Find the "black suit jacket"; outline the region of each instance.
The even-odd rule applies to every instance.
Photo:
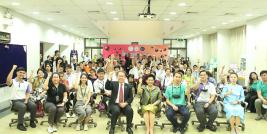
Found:
[[[107,90],[111,90],[111,98],[109,102],[110,105],[117,103],[116,102],[117,97],[119,89],[119,82],[115,81],[106,80],[108,81],[106,82],[105,86]],[[124,83],[124,102],[126,102],[130,105],[132,103],[133,99],[132,89],[130,85],[126,83]]]

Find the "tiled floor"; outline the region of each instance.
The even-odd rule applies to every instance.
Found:
[[[105,117],[98,117],[99,113],[98,112],[93,116],[95,121],[97,122],[97,126],[96,128],[90,127],[88,131],[75,131],[74,126],[72,128],[68,127],[62,128],[64,127],[59,127],[59,131],[56,133],[61,134],[83,134],[87,133],[96,134],[108,134],[108,130],[106,130],[106,124],[109,118]],[[9,123],[11,118],[16,116],[12,114],[8,114],[10,115],[4,117],[0,119],[0,134],[16,134],[20,133],[35,134],[47,134],[47,123],[42,126],[38,124],[37,128],[33,129],[29,127],[27,132],[22,132],[16,129],[16,126],[10,128],[7,123]],[[260,121],[254,121],[255,115],[256,114],[246,113],[246,121],[245,119],[246,128],[244,132],[241,133],[246,134],[266,134],[267,121],[264,120]],[[166,126],[162,131],[160,128],[155,127],[154,132],[155,130],[155,134],[171,134],[172,132],[170,131],[171,127],[170,126]],[[197,134],[196,125],[191,125],[191,122],[186,133],[191,134]],[[213,133],[222,134],[230,134],[230,132],[226,131],[226,129],[225,125],[221,125],[223,126],[219,126],[217,132]],[[145,133],[145,129],[144,127],[140,127],[137,129],[133,129],[135,134],[143,134]],[[139,123],[141,119],[139,115],[135,112],[134,115],[133,123]],[[167,122],[168,122],[165,116],[163,114],[161,118],[159,121],[160,123]],[[134,103],[132,104],[135,111],[136,111],[137,103],[139,99],[135,99]],[[121,132],[120,129],[116,129],[116,134],[126,134],[126,132]],[[211,134],[212,132],[208,130],[206,130],[201,134]],[[191,116],[190,121],[196,118],[194,114],[192,115]],[[74,118],[70,119],[69,119],[68,123],[69,123],[75,120]],[[40,118],[42,119],[37,119],[40,121],[39,122],[44,119]],[[218,119],[223,121],[226,119]]]

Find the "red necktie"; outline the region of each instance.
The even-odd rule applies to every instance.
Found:
[[[123,97],[124,99],[123,90],[123,86],[122,88],[123,84],[120,85],[119,99],[119,103],[123,103]]]

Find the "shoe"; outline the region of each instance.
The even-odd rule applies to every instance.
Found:
[[[36,125],[34,121],[30,121],[30,127],[32,128],[36,128]]]
[[[264,118],[263,117],[262,115],[258,115],[258,116],[254,119],[258,121]]]
[[[201,125],[200,124],[197,128],[199,132],[203,132],[205,128],[205,126]]]
[[[49,125],[48,129],[48,133],[53,133],[53,127]]]
[[[180,128],[180,130],[179,128],[180,134],[184,134],[185,133],[185,129],[184,128]]]
[[[180,128],[178,127],[173,127],[173,133],[177,133],[178,132]]]
[[[55,124],[52,128],[53,130],[53,132],[57,132],[58,130],[57,131],[57,126]]]
[[[17,130],[18,129],[22,131],[27,131],[27,128],[22,124],[18,124],[17,126]]]
[[[208,125],[205,127],[211,131],[215,132],[217,129],[218,128],[214,125]]]
[[[66,117],[69,118],[71,117],[69,113],[66,113]]]
[[[112,130],[112,127],[109,131],[109,134],[114,134],[114,127]]]
[[[88,131],[88,126],[89,125],[85,124],[83,129],[84,131]]]
[[[126,130],[128,134],[133,134],[133,132],[131,128],[129,126]]]
[[[76,129],[76,131],[80,131],[81,129],[81,125],[79,124],[77,124]]]

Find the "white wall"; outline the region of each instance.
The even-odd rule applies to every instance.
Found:
[[[109,44],[129,44],[132,42],[139,42],[139,44],[162,44],[163,35],[163,31],[162,22],[158,21],[113,21],[109,23],[108,31],[109,35]]]
[[[266,70],[267,68],[267,36],[266,38],[267,32],[267,17],[263,17],[252,21],[248,22],[246,30],[246,36],[247,34],[246,43],[246,50],[247,66],[247,70],[251,71],[255,71],[258,73],[262,70]]]
[[[203,36],[199,36],[192,38],[188,40],[187,51],[187,56],[190,58],[192,65],[200,63],[200,64],[204,62],[203,59]]]
[[[82,50],[83,52],[83,39],[80,37],[64,31],[60,29],[53,27],[49,25],[36,20],[34,20],[28,17],[15,12],[10,11],[12,15],[13,13],[13,25],[10,26],[6,28],[1,24],[2,21],[0,20],[0,31],[3,31],[11,33],[11,44],[16,44],[27,45],[27,69],[30,70],[35,70],[39,67],[40,57],[40,42],[42,41],[51,43],[55,45],[50,48],[49,51],[53,53],[50,54],[53,55],[54,51],[54,49],[58,49],[58,44],[63,44],[67,46],[68,48],[72,48],[73,44],[75,44],[76,48],[79,52],[79,56]],[[0,97],[0,102],[7,100],[9,97],[9,93],[8,88],[1,88],[0,92],[1,98]],[[4,8],[0,7],[0,18],[1,20],[5,10]]]

